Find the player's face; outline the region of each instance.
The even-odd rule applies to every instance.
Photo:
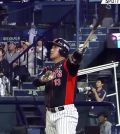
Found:
[[[96,84],[97,89],[98,88],[102,88],[103,85],[101,81],[97,81]]]
[[[55,59],[59,57],[60,56],[59,53],[59,47],[54,45],[53,45],[50,52],[50,57],[51,59]]]
[[[99,119],[99,123],[104,123],[105,121],[105,117],[101,115],[100,117],[99,115],[98,121]]]

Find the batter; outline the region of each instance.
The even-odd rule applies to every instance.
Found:
[[[58,38],[51,42],[49,42],[50,50],[50,58],[54,60],[55,65],[53,66],[45,67],[45,69],[40,73],[38,78],[33,81],[33,85],[37,87],[44,85],[45,85],[45,97],[46,115],[46,134],[76,134],[76,128],[78,121],[78,113],[76,107],[75,108],[74,103],[76,92],[76,80],[77,74],[82,58],[84,52],[86,51],[87,47],[83,47],[83,45],[80,45],[78,49],[71,55],[68,58],[70,47],[67,41],[61,38]]]

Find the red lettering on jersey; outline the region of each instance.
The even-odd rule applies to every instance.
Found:
[[[58,77],[58,78],[62,77],[62,70],[55,70],[57,71],[53,72],[53,76],[54,78]]]
[[[57,70],[57,77],[60,77],[58,78],[62,77],[62,70]]]
[[[55,86],[60,86],[61,84],[61,80],[60,79],[56,79],[54,80]]]

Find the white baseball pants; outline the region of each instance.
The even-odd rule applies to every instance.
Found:
[[[74,104],[69,104],[71,105],[66,105],[64,106],[64,110],[60,111],[57,111],[57,107],[55,108],[57,112],[55,113],[53,113],[47,110],[46,115],[46,134],[76,134],[76,129],[78,121],[78,113],[76,107],[75,108]]]

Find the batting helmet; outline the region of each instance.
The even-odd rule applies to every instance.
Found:
[[[59,46],[60,47],[59,52],[62,57],[67,57],[69,53],[70,47],[69,43],[65,40],[61,38],[56,38],[58,39],[54,39],[53,41],[48,42],[49,47],[48,45],[49,49],[51,49],[53,45]]]

